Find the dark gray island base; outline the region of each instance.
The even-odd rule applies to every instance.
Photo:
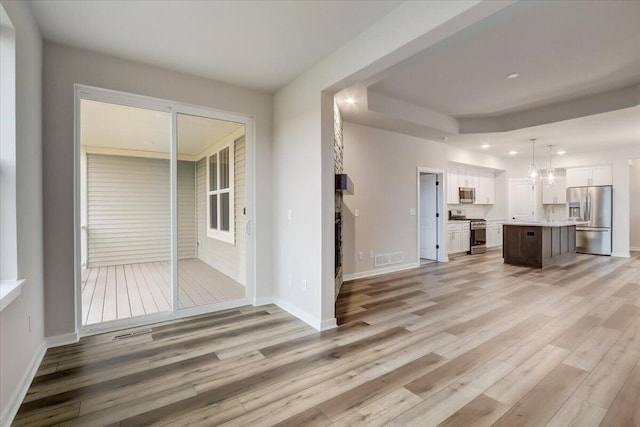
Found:
[[[541,268],[573,260],[576,256],[576,224],[563,221],[559,223],[506,223],[503,227],[503,253],[504,263],[514,265]]]

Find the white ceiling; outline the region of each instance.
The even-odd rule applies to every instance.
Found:
[[[381,73],[378,78],[342,91],[337,98],[345,120],[436,140],[446,136],[450,145],[481,151],[480,145],[487,142],[493,146],[487,152],[501,156],[536,137],[539,145],[553,144],[572,153],[640,143],[640,53],[640,1],[566,1],[519,1]],[[399,5],[399,1],[92,1],[42,0],[29,2],[45,39],[127,58],[235,84],[274,92]],[[345,105],[342,101],[355,94],[357,104]],[[511,81],[504,77],[513,71],[521,75]]]
[[[171,115],[168,113],[127,106],[87,100],[81,100],[81,132],[80,143],[84,146],[129,150],[168,154],[170,150]],[[179,155],[196,156],[217,142],[244,126],[243,124],[196,116],[178,114],[177,121],[177,142]]]
[[[435,140],[459,147],[506,157],[510,150],[530,152],[530,138],[537,138],[539,146],[553,145],[570,153],[574,153],[640,144],[640,11],[640,1],[521,1],[509,6],[480,22],[417,54],[369,86],[355,86],[345,89],[336,96],[345,120]],[[521,74],[516,79],[507,79],[506,75],[515,72]],[[349,96],[357,100],[354,106],[344,102]],[[482,149],[481,144],[491,144],[490,148]]]
[[[456,117],[503,114],[619,88],[640,83],[640,1],[607,2],[603,1],[557,1],[529,2],[523,1],[512,5],[416,56],[412,64],[373,86],[372,90]],[[521,75],[514,79],[506,79],[507,74],[517,72]]]
[[[531,156],[531,138],[536,138],[536,156],[540,155],[543,159],[548,152],[548,145],[553,145],[553,152],[565,151],[567,155],[610,148],[640,145],[640,106],[605,113],[577,118],[508,132],[496,133],[460,135],[449,137],[447,144],[473,150],[504,157],[509,155],[509,151],[518,151],[517,157],[523,157],[527,158]],[[481,144],[489,144],[490,148],[482,149]]]
[[[68,45],[105,53],[246,87],[270,91],[275,91],[352,38],[400,4],[398,0],[354,1],[315,0],[311,1],[195,1],[190,0],[138,1],[105,0],[97,1],[58,0],[41,0],[29,2],[40,30],[45,39]]]

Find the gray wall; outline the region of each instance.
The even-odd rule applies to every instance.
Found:
[[[255,219],[256,255],[249,251],[247,255],[249,264],[256,258],[257,298],[273,295],[272,284],[271,175],[272,95],[265,93],[227,85],[210,80],[170,71],[110,56],[45,42],[43,61],[43,119],[44,189],[44,238],[46,297],[46,335],[53,336],[75,332],[74,305],[73,153],[74,109],[74,83],[82,84],[188,103],[253,116],[255,123],[255,184],[256,203],[255,211],[248,214]]]
[[[198,161],[196,166],[197,186],[197,232],[199,244],[197,254],[198,258],[238,282],[245,285],[246,261],[246,239],[244,226],[245,218],[243,211],[245,204],[245,141],[243,137],[235,143],[234,156],[234,178],[235,220],[235,245],[207,237],[206,201],[207,202],[205,181],[206,177],[205,159]]]
[[[16,178],[17,246],[18,277],[26,279],[21,295],[0,313],[0,416],[4,416],[12,399],[23,381],[30,381],[29,373],[30,365],[39,360],[34,360],[44,348],[44,318],[42,200],[42,168],[41,97],[42,45],[40,37],[26,2],[12,2],[3,0],[2,4],[13,23],[16,31],[16,152],[17,174]],[[0,417],[0,425],[5,422]]]
[[[630,248],[633,250],[640,250],[640,220],[637,219],[640,218],[640,158],[636,158],[632,160],[632,165],[630,168],[630,198],[629,196],[630,204]]]
[[[410,216],[410,209],[417,209],[417,167],[424,167],[446,171],[448,149],[445,144],[351,123],[344,121],[344,170],[351,178],[354,184],[354,194],[343,196],[343,225],[344,275],[373,274],[377,268],[369,256],[371,249],[376,254],[403,252],[403,263],[381,267],[396,267],[402,264],[418,263],[417,243],[417,216]],[[357,256],[360,250],[364,255],[363,261]],[[355,209],[359,209],[359,217],[355,216]]]

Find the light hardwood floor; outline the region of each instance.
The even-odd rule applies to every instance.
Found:
[[[426,265],[414,270],[346,283],[337,302],[339,328],[319,333],[273,305],[235,309],[172,323],[153,325],[153,333],[115,342],[109,334],[83,338],[80,343],[49,350],[16,418],[15,425],[136,425],[323,426],[385,425],[396,426],[640,426],[640,253],[629,259],[580,255],[573,264],[539,270],[503,265],[499,250],[482,255],[457,257],[448,263]]]
[[[114,320],[146,315],[170,310],[170,303],[172,298],[170,261],[165,261],[87,268],[82,270],[82,316],[83,325],[87,325]],[[198,259],[187,259],[178,261],[179,309],[239,299],[245,297],[245,287]]]

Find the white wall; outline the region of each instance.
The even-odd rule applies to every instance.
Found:
[[[234,187],[235,219],[234,223],[235,233],[235,241],[234,245],[207,236],[207,221],[206,170],[206,157],[197,162],[196,168],[197,194],[197,236],[198,242],[197,257],[201,260],[242,285],[246,285],[246,253],[245,218],[243,211],[245,204],[245,187],[244,183],[245,167],[245,143],[244,138],[237,140],[235,133],[228,137],[234,149]],[[225,137],[220,143],[227,142]]]
[[[630,230],[630,248],[633,250],[640,250],[640,172],[640,158],[633,158],[630,170]]]
[[[16,33],[16,155],[17,271],[18,277],[26,279],[21,295],[0,313],[0,425],[9,425],[9,417],[14,414],[31,380],[33,372],[45,351],[44,326],[44,313],[42,201],[42,106],[41,99],[42,77],[42,41],[26,2],[3,1],[2,5],[13,23]]]
[[[343,223],[344,267],[345,276],[362,275],[386,267],[374,267],[374,259],[369,257],[371,249],[376,254],[403,252],[403,264],[417,265],[419,258],[417,251],[418,223],[416,215],[410,215],[410,209],[417,209],[417,168],[421,167],[446,171],[448,150],[445,144],[355,124],[344,121],[344,170],[351,178],[354,184],[354,195],[344,195]],[[364,252],[365,260],[357,259],[360,251]],[[354,216],[357,209],[360,216]]]
[[[629,256],[630,219],[630,183],[629,160],[640,157],[640,143],[634,146],[572,155],[557,156],[553,158],[554,167],[561,168],[608,164],[612,165],[613,174],[613,256]],[[511,159],[508,165],[507,174],[508,178],[524,178],[530,161],[526,159]],[[540,219],[544,218],[544,210],[542,206],[540,194],[538,196],[537,215]],[[605,141],[602,146],[607,146]]]
[[[82,84],[176,101],[252,116],[255,124],[255,158],[247,156],[248,174],[252,172],[252,162],[255,162],[255,176],[247,176],[255,180],[256,212],[249,212],[249,216],[254,218],[253,228],[256,234],[256,253],[251,252],[247,254],[249,264],[256,258],[257,299],[272,295],[271,279],[272,275],[271,178],[272,96],[266,93],[235,87],[206,79],[170,71],[110,56],[45,42],[43,59],[44,157],[44,231],[46,294],[46,334],[50,337],[75,332],[74,304],[74,270],[73,187],[74,83]]]
[[[377,76],[419,51],[509,5],[505,2],[458,1],[454,2],[405,2],[365,31],[276,93],[274,103],[274,217],[274,288],[276,300],[290,311],[317,327],[330,327],[335,324],[334,305],[334,261],[333,94],[342,88]]]

